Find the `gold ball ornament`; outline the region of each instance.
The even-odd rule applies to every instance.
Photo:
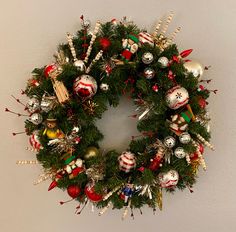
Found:
[[[84,158],[84,159],[88,159],[96,157],[99,155],[99,151],[98,148],[97,148],[93,146],[89,147],[88,147],[85,153]]]
[[[194,77],[198,78],[198,80],[201,80],[202,77],[204,72],[204,68],[199,62],[192,60],[184,63],[184,67],[186,68],[188,72],[192,73]]]

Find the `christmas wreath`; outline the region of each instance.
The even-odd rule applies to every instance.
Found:
[[[24,106],[28,114],[25,123],[25,130],[29,138],[32,151],[36,151],[37,162],[43,165],[45,173],[41,175],[36,184],[51,177],[52,181],[48,188],[49,192],[56,187],[67,191],[72,200],[77,200],[79,205],[75,213],[80,213],[86,204],[90,202],[98,208],[100,216],[110,207],[114,209],[124,208],[123,219],[127,214],[128,210],[139,209],[147,204],[154,210],[158,207],[162,210],[162,194],[163,190],[170,192],[180,189],[191,188],[196,181],[198,166],[206,167],[203,156],[204,146],[214,149],[209,142],[210,137],[209,128],[209,116],[206,109],[207,99],[211,91],[203,86],[208,80],[202,80],[203,73],[206,68],[196,61],[188,59],[192,49],[179,52],[173,41],[180,28],[177,28],[168,38],[165,33],[173,16],[172,12],[165,21],[159,20],[152,34],[139,29],[135,24],[124,17],[121,21],[114,20],[104,23],[97,22],[94,30],[90,32],[90,22],[81,16],[81,23],[82,27],[74,36],[67,34],[68,43],[59,45],[54,63],[41,68],[34,69],[23,94],[28,96],[30,101]],[[128,148],[120,154],[114,150],[104,152],[99,147],[99,141],[103,139],[103,135],[95,125],[96,120],[101,118],[108,105],[116,107],[119,103],[119,99],[124,94],[129,95],[138,108],[132,117],[138,118],[137,128],[142,136],[132,138]],[[17,163],[36,163],[36,161],[20,161]],[[7,108],[6,111],[21,115]],[[24,104],[19,99],[15,98],[19,103]]]

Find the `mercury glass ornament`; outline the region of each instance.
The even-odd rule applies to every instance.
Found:
[[[155,74],[154,68],[153,70],[151,67],[148,67],[144,69],[144,74],[145,78],[150,79],[154,78]]]
[[[91,21],[89,20],[84,20],[83,24],[83,28],[84,26],[87,30],[91,25]]]
[[[82,72],[85,71],[86,67],[83,61],[81,60],[76,60],[74,63],[74,65],[78,70]]]
[[[42,123],[43,119],[42,115],[38,113],[34,113],[29,117],[29,121],[36,125],[38,125]]]
[[[180,159],[185,157],[186,155],[186,154],[185,150],[181,147],[177,147],[174,152],[174,154],[177,158],[181,158]]]
[[[184,63],[184,67],[186,68],[188,72],[192,73],[194,77],[198,78],[198,80],[201,80],[202,77],[204,72],[204,68],[199,62],[192,60]]]
[[[181,133],[179,137],[179,141],[184,144],[188,144],[191,140],[191,137],[189,133],[188,132],[185,132]]]
[[[149,52],[145,52],[142,56],[142,61],[144,64],[148,64],[152,63],[154,59],[153,54]]]
[[[158,60],[159,64],[160,63],[162,68],[166,68],[167,67],[169,62],[168,58],[163,56],[164,57],[160,57]]]
[[[26,105],[27,110],[31,113],[32,113],[40,109],[40,101],[36,98],[38,97],[33,96],[35,97],[33,97],[30,99],[28,101]]]
[[[105,83],[101,83],[100,88],[102,91],[108,91],[109,87],[109,85]]]
[[[164,145],[168,148],[173,148],[175,146],[176,142],[175,138],[172,136],[167,136],[164,140]]]
[[[43,95],[40,105],[42,111],[46,112],[46,113],[53,109],[57,101],[56,97],[54,96],[49,96]]]
[[[96,157],[99,155],[99,151],[98,148],[97,148],[93,146],[89,147],[86,149],[86,151],[84,157],[84,159],[88,159]]]

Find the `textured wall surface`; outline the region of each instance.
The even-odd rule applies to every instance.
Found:
[[[0,89],[1,138],[0,142],[1,158],[0,231],[5,232],[30,232],[55,231],[60,232],[71,231],[133,231],[140,232],[145,230],[162,232],[183,231],[197,232],[201,231],[218,232],[224,231],[231,232],[236,231],[236,189],[235,182],[236,142],[235,105],[236,98],[235,83],[236,73],[235,69],[236,59],[235,53],[236,29],[236,2],[232,0],[219,1],[209,0],[200,0],[196,1],[182,0],[175,1],[167,0],[151,0],[143,1],[126,0],[114,1],[104,0],[96,1],[88,0],[84,1],[78,0],[61,1],[51,0],[10,0],[6,1],[2,0],[0,10],[0,76],[1,80]],[[208,172],[201,171],[199,181],[195,186],[193,195],[186,191],[164,196],[164,211],[154,216],[151,210],[145,209],[142,218],[137,211],[134,220],[127,218],[126,222],[121,221],[121,211],[111,211],[102,217],[98,217],[96,213],[92,214],[89,206],[81,216],[74,215],[75,202],[61,206],[57,203],[68,198],[62,191],[56,189],[47,193],[48,181],[35,187],[31,184],[41,172],[41,168],[37,166],[15,166],[16,159],[34,159],[34,155],[25,149],[28,141],[25,135],[12,138],[11,131],[20,131],[24,128],[22,119],[4,113],[5,106],[22,112],[21,106],[14,102],[10,95],[20,96],[20,91],[25,85],[26,80],[30,77],[30,71],[35,67],[44,65],[52,61],[52,55],[58,43],[65,41],[66,32],[75,32],[80,26],[79,16],[83,14],[93,22],[98,19],[103,20],[118,19],[125,15],[132,18],[140,27],[152,28],[159,16],[162,16],[171,10],[175,10],[176,15],[170,29],[180,25],[183,29],[176,39],[180,49],[194,48],[192,57],[201,60],[202,64],[213,66],[204,76],[214,80],[209,88],[219,88],[219,94],[210,98],[210,110],[212,117],[212,129],[213,135],[212,142],[217,147],[215,152],[207,151],[205,156],[208,167]],[[119,114],[128,116],[132,108],[129,103],[124,102],[117,111],[111,110],[99,124],[104,131],[106,138],[104,142],[104,147],[113,146],[117,143],[125,148],[125,142],[135,131],[135,123],[130,123],[128,117],[119,117]]]

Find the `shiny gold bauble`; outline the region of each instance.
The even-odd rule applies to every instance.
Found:
[[[89,159],[95,157],[99,155],[99,151],[98,148],[97,148],[93,146],[89,147],[88,147],[85,153],[84,157],[85,159]]]
[[[192,60],[190,61],[189,61],[185,63],[184,62],[184,67],[186,68],[188,72],[192,73],[194,77],[198,78],[198,80],[201,80],[204,70],[204,68],[199,62]]]

